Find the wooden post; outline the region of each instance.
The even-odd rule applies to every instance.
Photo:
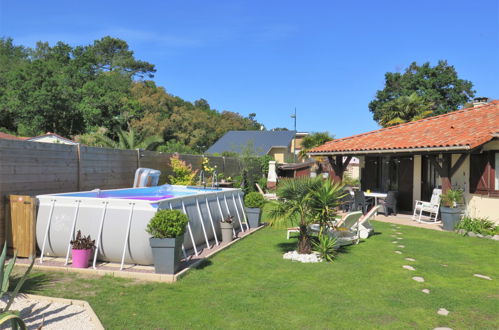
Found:
[[[450,190],[452,186],[451,183],[451,159],[452,155],[450,154],[444,154],[443,157],[443,161],[440,174],[442,182],[442,191],[444,195],[448,190]]]
[[[348,165],[352,157],[350,155],[343,163],[343,156],[339,155],[335,157],[331,156],[327,157],[330,165],[331,165],[330,179],[334,182],[337,183],[341,183],[344,171]]]

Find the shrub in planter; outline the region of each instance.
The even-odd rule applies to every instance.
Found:
[[[91,239],[90,235],[86,236],[82,235],[80,230],[78,230],[75,240],[72,240],[70,243],[72,247],[72,268],[87,268],[89,261],[91,255],[95,247],[95,240]]]
[[[224,243],[228,243],[232,241],[233,239],[233,216],[229,215],[226,219],[222,218],[220,222],[221,229],[222,235],[222,242]]]
[[[153,255],[155,269],[155,273],[173,274],[177,271],[180,265],[181,255],[182,251],[181,248],[187,224],[189,220],[185,214],[178,210],[159,210],[151,219],[147,226],[146,231],[151,235],[150,244]]]
[[[244,198],[246,214],[247,214],[250,228],[257,228],[260,224],[260,219],[261,209],[265,203],[265,199],[260,193],[256,192],[250,192]]]
[[[443,226],[443,229],[446,230],[452,231],[458,223],[460,219],[461,215],[461,210],[457,207],[459,203],[461,203],[463,199],[463,191],[450,189],[442,196],[442,201],[443,205],[440,209]]]

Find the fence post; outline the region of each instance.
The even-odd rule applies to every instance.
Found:
[[[80,183],[81,177],[81,164],[80,166],[81,154],[80,143],[78,143],[77,146],[77,184],[77,191],[80,191],[81,189],[81,181]]]

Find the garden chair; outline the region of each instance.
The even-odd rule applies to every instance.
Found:
[[[264,192],[261,187],[260,187],[258,183],[255,183],[255,185],[260,194],[262,194],[265,199],[270,200],[275,200],[277,199],[277,195],[274,193],[264,193]]]
[[[363,214],[367,213],[368,207],[369,209],[370,204],[367,200],[363,191],[358,190],[354,191],[353,211],[362,211]]]
[[[376,214],[381,207],[382,206],[378,205],[371,208],[368,213],[363,216],[359,219],[358,224],[354,226],[358,231],[358,235],[361,239],[365,239],[369,237],[374,231],[374,228],[370,222],[371,218],[372,220]]]
[[[346,195],[341,199],[341,210],[344,212],[351,212],[353,209],[354,200],[351,194],[347,191]]]
[[[439,211],[442,191],[441,189],[433,189],[432,196],[429,202],[422,201],[416,200],[416,202],[412,219],[421,222],[432,222],[436,224]],[[423,212],[429,213],[429,221],[421,219],[423,215]]]
[[[358,243],[359,239],[359,231],[356,226],[362,216],[362,211],[355,211],[347,214],[341,219],[340,219],[336,225],[336,229],[331,229],[328,233],[337,239],[337,244],[341,246],[350,244],[354,243]],[[309,226],[309,231],[313,233],[319,233],[320,228],[319,224],[313,224]]]
[[[397,215],[397,193],[399,192],[393,191],[388,191],[387,196],[387,197],[382,200],[379,201],[379,204],[383,206],[385,216],[387,216],[390,214],[390,210],[392,210],[394,215]]]

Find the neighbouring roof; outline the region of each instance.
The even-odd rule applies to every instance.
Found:
[[[278,168],[282,170],[296,170],[313,166],[316,162],[315,160],[308,160],[308,161],[300,163],[292,163],[279,165]]]
[[[1,132],[0,133],[0,139],[17,140],[24,141],[28,139],[30,138],[28,137],[19,137],[9,134]]]
[[[27,141],[40,142],[46,142],[44,141],[39,141],[47,138],[53,138],[53,139],[58,141],[61,143],[74,145],[78,144],[78,143],[74,141],[67,138],[65,138],[57,134],[49,132],[46,132],[48,133],[39,136],[28,138],[26,138]]]
[[[499,131],[499,100],[494,100],[487,104],[455,111],[442,115],[427,118],[344,138],[333,140],[311,150],[310,155],[331,154],[354,154],[403,151],[410,151],[455,150],[469,150],[481,145],[493,139]]]
[[[295,131],[229,131],[207,150],[206,152],[212,154],[217,153],[221,153],[226,151],[240,153],[248,146],[252,144],[254,152],[260,155],[264,155],[268,153],[271,148],[281,147],[286,148],[290,146],[290,144],[296,133]]]

